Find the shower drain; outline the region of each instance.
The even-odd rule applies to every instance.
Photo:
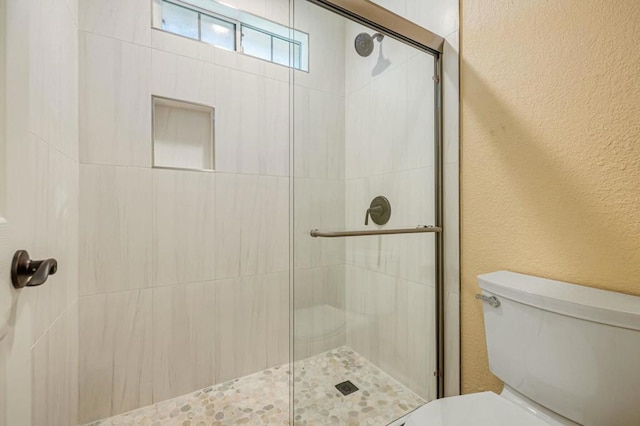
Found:
[[[359,390],[359,388],[354,385],[351,381],[346,381],[335,385],[335,388],[339,391],[345,396],[355,392]]]

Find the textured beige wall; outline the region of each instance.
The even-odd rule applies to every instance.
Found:
[[[488,370],[481,304],[472,298],[478,290],[476,275],[494,270],[505,269],[640,295],[640,2],[633,0],[618,1],[572,0],[542,1],[538,0],[461,0],[462,36],[461,59],[462,175],[461,179],[462,235],[462,384],[464,393],[486,390],[500,390],[501,384]]]

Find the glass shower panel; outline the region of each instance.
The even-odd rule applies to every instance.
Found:
[[[293,315],[293,424],[389,424],[436,397],[436,238],[434,233],[358,236],[327,238],[310,236],[312,228],[324,232],[394,230],[435,224],[435,122],[434,57],[386,36],[374,38],[376,31],[306,2],[295,3],[295,27],[313,36],[309,73],[295,71],[293,90],[294,107],[293,170]],[[359,34],[370,43],[357,51],[353,43]],[[378,196],[388,199],[391,215],[386,206],[371,202]]]

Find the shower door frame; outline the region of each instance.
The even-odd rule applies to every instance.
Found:
[[[444,195],[443,184],[444,179],[443,170],[444,166],[442,96],[442,59],[444,44],[444,38],[368,0],[306,0],[309,2],[368,27],[408,45],[433,56],[434,60],[434,70],[432,78],[434,85],[434,187],[435,226],[441,228],[441,232],[435,232],[435,282],[436,370],[432,373],[436,377],[437,399],[445,396],[444,380],[445,364],[444,341],[445,337],[444,318],[444,220],[443,199]]]

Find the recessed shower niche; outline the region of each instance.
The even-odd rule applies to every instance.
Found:
[[[215,170],[214,152],[215,130],[215,108],[210,106],[157,96],[153,96],[153,167],[211,171]]]

